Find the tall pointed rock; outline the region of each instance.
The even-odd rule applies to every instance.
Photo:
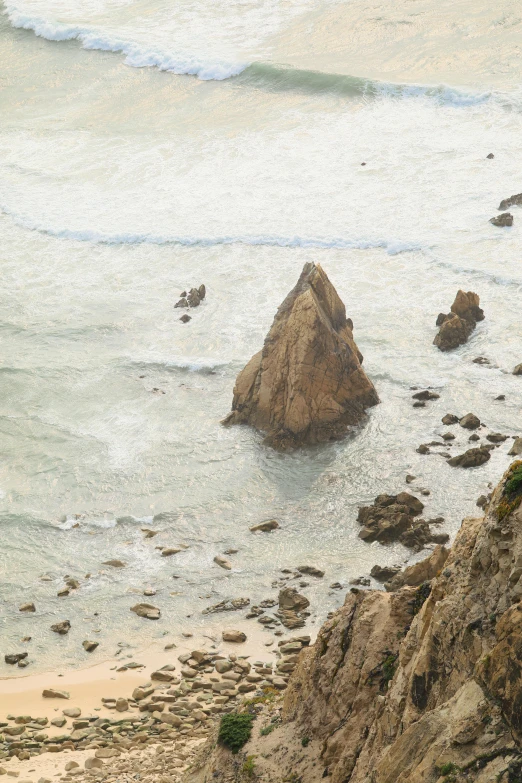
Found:
[[[353,339],[351,320],[346,318],[345,306],[320,265],[306,263],[296,285],[280,306],[261,351],[255,354],[238,376],[235,384],[232,409],[223,424],[249,424],[266,433],[265,443],[279,449],[284,449],[337,439],[344,435],[348,427],[361,421],[365,415],[365,409],[380,402],[377,393],[361,366],[363,358]]]

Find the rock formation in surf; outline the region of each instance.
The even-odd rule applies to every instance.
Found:
[[[246,758],[256,759],[256,779],[269,783],[284,781],[351,783],[517,783],[522,777],[522,461],[514,462],[493,494],[485,517],[465,519],[451,550],[440,549],[425,562],[407,570],[407,579],[389,583],[387,591],[351,589],[344,603],[323,625],[315,643],[293,657],[296,664],[284,697],[282,713],[273,705],[259,706],[250,739],[237,757],[214,744],[198,769],[196,763],[186,783],[224,782],[248,783],[240,771]],[[270,733],[261,731],[265,725],[273,725]]]
[[[449,314],[440,313],[435,324],[440,327],[439,332],[434,340],[434,344],[442,351],[452,350],[465,343],[475,328],[477,322],[484,319],[484,312],[479,306],[480,299],[476,293],[459,290],[453,303]]]
[[[321,266],[307,262],[296,285],[280,306],[261,350],[253,356],[236,380],[231,412],[223,424],[248,424],[266,433],[265,442],[275,448],[284,449],[336,439],[344,435],[348,426],[356,424],[364,418],[365,409],[380,402],[377,393],[361,366],[362,356],[353,339],[351,320],[346,318],[345,307]]]

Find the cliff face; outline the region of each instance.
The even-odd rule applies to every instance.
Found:
[[[265,443],[283,449],[335,439],[344,435],[348,426],[356,424],[364,418],[365,409],[379,402],[377,394],[361,365],[363,359],[353,339],[353,324],[347,319],[344,305],[321,266],[309,263],[304,266],[298,282],[280,306],[262,349],[250,361],[238,376],[235,384],[232,410],[224,424],[248,424],[266,433]]]
[[[310,783],[329,777],[335,783],[450,783],[458,781],[481,783],[520,783],[522,779],[522,602],[522,466],[522,462],[514,463],[495,491],[485,517],[465,520],[440,572],[428,583],[405,586],[394,592],[351,591],[344,604],[322,628],[315,644],[302,652],[285,694],[281,726],[274,731],[268,744],[257,732],[244,751],[257,756],[259,780],[273,781],[292,780]],[[217,783],[228,776],[220,774],[227,765],[213,769]]]
[[[285,700],[285,718],[320,735],[323,742],[322,760],[333,780],[355,783],[430,783],[441,780],[496,781],[521,781],[522,759],[519,743],[522,737],[522,580],[522,513],[518,494],[505,491],[518,463],[514,464],[495,492],[485,518],[465,520],[441,573],[432,580],[431,587],[403,588],[386,596],[372,592],[347,595],[345,606],[324,626],[314,647],[303,653]],[[389,683],[377,690],[366,670],[380,655]]]

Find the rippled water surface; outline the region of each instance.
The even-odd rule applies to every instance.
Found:
[[[367,573],[374,563],[403,562],[410,554],[401,546],[366,545],[358,539],[357,508],[380,493],[404,490],[407,472],[418,477],[413,489],[429,488],[425,517],[445,516],[443,530],[454,536],[463,516],[476,513],[475,501],[509,464],[507,440],[484,467],[467,471],[450,468],[439,454],[420,456],[415,447],[441,435],[443,414],[475,412],[491,430],[520,435],[521,381],[510,372],[522,359],[520,308],[522,281],[518,211],[512,230],[499,230],[488,224],[501,199],[521,190],[522,117],[513,44],[514,6],[506,1],[494,19],[486,8],[466,34],[468,57],[454,81],[446,78],[455,62],[450,37],[430,65],[415,19],[402,55],[399,20],[411,13],[399,4],[387,50],[354,68],[343,34],[358,5],[307,0],[169,4],[159,0],[67,2],[26,0],[5,5],[0,24],[0,265],[0,525],[0,624],[5,647],[17,651],[22,637],[30,634],[33,669],[83,662],[82,640],[97,630],[100,656],[112,653],[119,638],[141,645],[166,633],[206,625],[201,609],[226,597],[248,596],[254,601],[277,595],[272,583],[279,569],[310,563],[325,569],[325,579],[306,587],[316,623],[344,597],[327,586]],[[277,307],[309,260],[320,261],[345,303],[366,368],[382,399],[365,424],[342,442],[284,455],[266,449],[250,428],[222,428],[237,372],[261,345]],[[436,314],[448,309],[459,287],[479,292],[486,315],[469,344],[446,356],[432,346]],[[378,7],[359,0],[360,23],[353,45],[377,51],[383,25],[369,22]],[[185,326],[173,306],[183,288],[206,283],[207,298]],[[147,586],[155,587],[163,620],[153,625],[128,612]],[[412,386],[435,388],[441,397],[423,409],[412,409]],[[277,533],[253,536],[248,527],[272,516],[281,522]],[[65,599],[55,596],[67,573],[79,579],[82,587]],[[238,549],[228,573],[212,562],[226,548]],[[74,627],[58,641],[48,626],[68,616]],[[469,433],[456,426],[453,455],[467,448]],[[488,30],[498,34],[499,47],[487,56],[483,43]],[[172,558],[162,558],[156,546],[187,546]],[[18,605],[34,599],[38,613],[21,616]],[[101,565],[111,557],[126,562],[124,570]],[[145,540],[142,527],[161,532]],[[488,357],[490,365],[472,363],[477,356]]]

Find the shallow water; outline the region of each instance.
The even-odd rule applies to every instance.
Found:
[[[226,597],[249,596],[253,601],[277,595],[272,583],[279,569],[309,563],[325,568],[326,578],[303,589],[312,601],[315,624],[344,597],[327,585],[367,573],[374,563],[403,562],[410,554],[401,546],[366,545],[358,539],[357,508],[379,493],[402,491],[406,472],[418,476],[414,488],[429,487],[425,517],[445,516],[443,530],[454,536],[463,516],[476,513],[475,499],[507,468],[509,441],[496,450],[487,466],[467,471],[450,468],[439,455],[420,456],[414,449],[444,432],[439,420],[447,412],[474,412],[494,431],[520,435],[521,380],[509,373],[522,360],[520,306],[522,275],[517,207],[513,229],[499,230],[488,224],[501,198],[521,190],[522,123],[510,34],[501,37],[494,64],[485,59],[482,34],[470,48],[467,74],[443,84],[421,29],[393,70],[383,50],[382,63],[350,70],[340,24],[336,50],[331,19],[350,20],[358,4],[299,2],[177,3],[175,12],[158,0],[77,3],[9,2],[0,23],[0,255],[3,283],[0,293],[0,515],[4,544],[0,551],[0,619],[6,652],[19,650],[21,637],[31,635],[31,670],[85,661],[81,640],[98,630],[99,657],[114,653],[118,639],[141,645],[166,633],[205,625],[201,609]],[[237,373],[263,341],[277,307],[308,260],[321,262],[345,303],[367,371],[382,398],[365,425],[342,442],[287,455],[273,453],[249,428],[222,428]],[[478,291],[486,316],[468,345],[446,356],[432,346],[437,312],[448,309],[459,287]],[[173,306],[182,289],[205,282],[208,297],[185,326]],[[135,618],[128,609],[151,584],[163,619],[157,624]],[[120,41],[167,73],[116,52],[85,50],[95,41]],[[413,410],[410,386],[434,386],[442,396],[424,409]],[[277,534],[252,536],[248,526],[274,516],[281,522]],[[239,549],[229,574],[213,564],[213,556],[230,547]],[[83,586],[65,599],[55,597],[66,573],[79,578]],[[176,56],[202,64],[197,77],[177,74]],[[68,616],[74,628],[58,640],[48,626]],[[155,546],[188,545],[173,558],[161,558]],[[465,449],[469,433],[457,427],[453,454]],[[19,615],[18,605],[34,599],[37,615]],[[126,561],[125,570],[101,566],[109,557]],[[150,526],[162,533],[145,541],[140,528]],[[496,78],[509,59],[509,84]],[[303,55],[303,29],[315,45]],[[482,354],[492,361],[489,367],[472,364]],[[480,23],[486,31],[491,21],[486,8]],[[373,26],[375,48],[384,23]],[[370,20],[368,3],[358,5]]]

